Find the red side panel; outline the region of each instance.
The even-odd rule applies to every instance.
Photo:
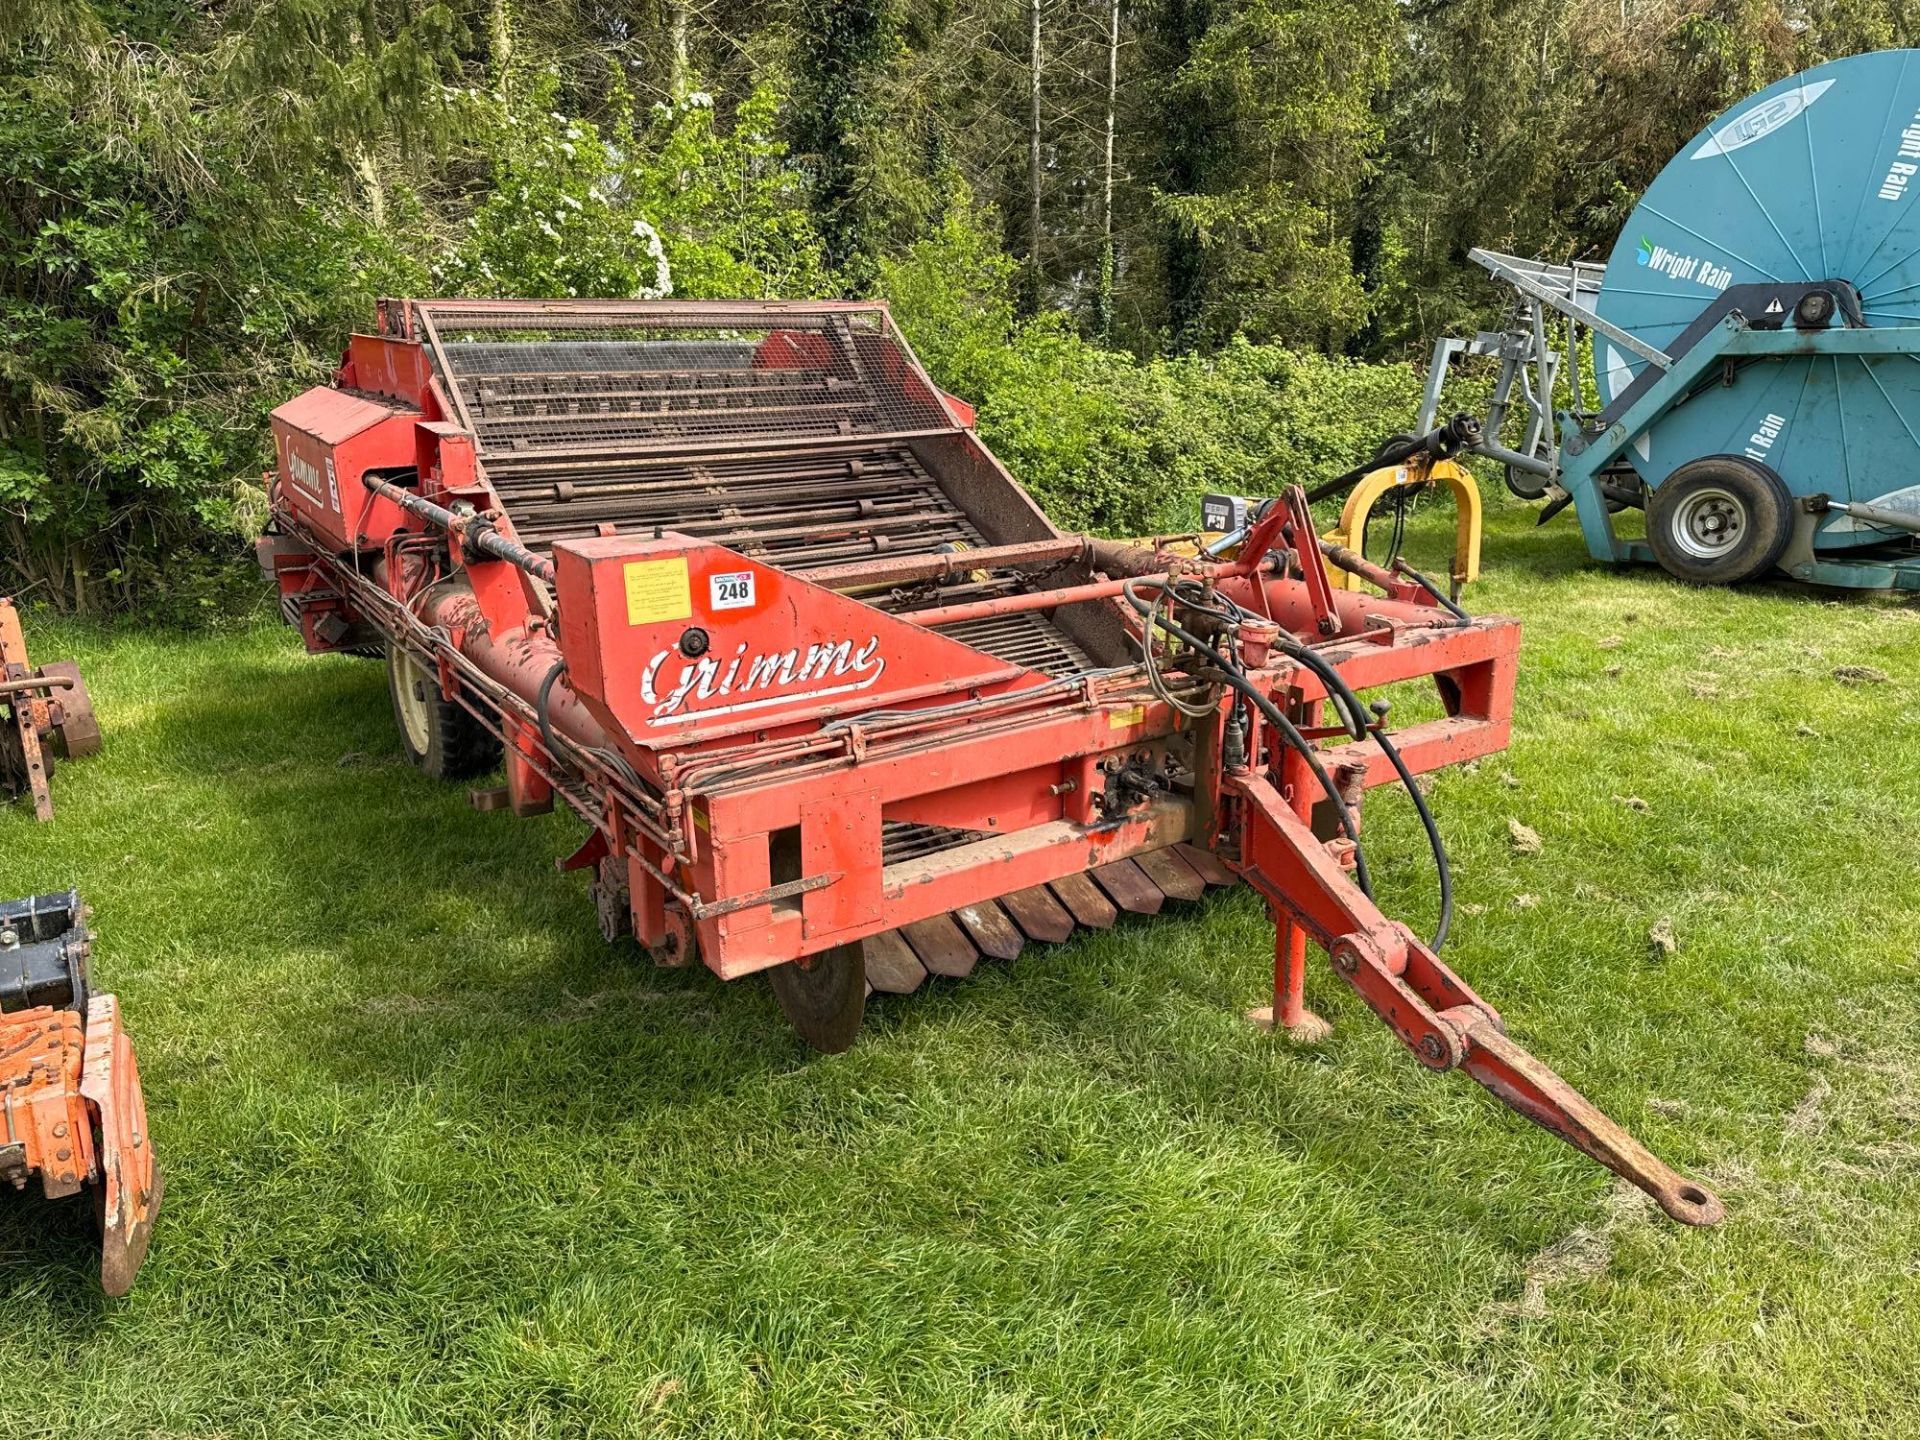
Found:
[[[825,335],[817,332],[797,330],[775,330],[768,333],[755,350],[752,363],[755,369],[815,369],[831,372],[835,360],[835,350]]]
[[[647,749],[675,748],[722,735],[823,720],[884,706],[933,703],[1044,680],[1042,676],[722,547],[670,534],[656,541],[619,537],[558,542],[554,548],[562,646],[570,665],[569,683],[610,730]]]
[[[337,552],[357,545],[376,548],[402,525],[402,513],[388,502],[375,499],[360,482],[369,470],[411,470],[416,463],[415,428],[420,414],[331,388],[315,388],[271,412],[282,495],[304,528]]]
[[[967,429],[974,429],[977,418],[977,407],[970,403],[948,392],[940,391],[940,398],[945,407],[956,423]]]
[[[427,402],[431,373],[429,361],[422,346],[413,342],[356,334],[350,338],[347,354],[348,369],[346,382],[349,388],[372,392],[407,406],[424,407]]]

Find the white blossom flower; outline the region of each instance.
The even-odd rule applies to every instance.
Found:
[[[636,291],[634,299],[663,299],[671,295],[673,288],[670,267],[661,238],[653,226],[643,219],[636,219],[632,224],[632,235],[644,239],[649,257],[654,261],[655,279],[653,286],[642,286]]]

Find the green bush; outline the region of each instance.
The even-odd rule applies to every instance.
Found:
[[[804,298],[821,293],[826,274],[801,179],[773,134],[780,100],[767,84],[755,85],[724,132],[715,125],[713,97],[699,90],[636,114],[624,91],[616,88],[600,121],[559,112],[559,76],[539,76],[509,105],[495,96],[477,101],[478,137],[490,170],[487,190],[467,218],[460,241],[433,269],[441,293],[556,298]]]
[[[1013,267],[989,240],[990,220],[957,210],[933,234],[882,268],[881,281],[901,324],[938,383],[978,405],[981,436],[1062,526],[1132,534],[1189,529],[1197,523],[1199,496],[1209,491],[1270,495],[1292,481],[1309,483],[1349,468],[1415,421],[1422,387],[1418,373],[1406,364],[1365,364],[1236,340],[1215,354],[1147,359],[1101,348],[1074,334],[1055,315],[1016,325],[1012,300]]]

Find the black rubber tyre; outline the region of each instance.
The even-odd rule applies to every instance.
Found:
[[[1790,539],[1794,519],[1792,498],[1781,478],[1766,465],[1741,457],[1718,454],[1684,464],[1653,490],[1647,506],[1647,537],[1659,563],[1678,579],[1700,585],[1730,585],[1749,581],[1772,571]]]
[[[1395,432],[1381,442],[1374,453],[1374,458],[1377,465],[1381,456],[1394,447],[1411,441],[1419,437],[1410,432]]]
[[[389,648],[386,659],[390,693],[402,747],[411,762],[429,777],[444,780],[463,780],[492,770],[500,762],[500,743],[465,710],[441,696],[439,683],[399,648]]]
[[[1528,471],[1521,471],[1510,465],[1502,467],[1505,487],[1517,498],[1528,501],[1537,501],[1545,497],[1550,483],[1548,477]]]
[[[852,1046],[863,1024],[866,987],[863,944],[854,942],[769,969],[766,973],[780,1007],[796,1031],[813,1048],[824,1053],[842,1053]]]

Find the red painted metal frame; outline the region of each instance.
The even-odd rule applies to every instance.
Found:
[[[136,1059],[113,994],[90,995],[84,1016],[73,1009],[42,1007],[0,1014],[0,1146],[17,1146],[22,1179],[35,1174],[48,1199],[71,1197],[90,1187],[98,1190],[102,1234],[102,1286],[110,1296],[126,1295],[143,1260],[163,1193],[148,1127]]]
[[[1348,877],[1352,845],[1321,840],[1309,826],[1318,794],[1305,763],[1253,714],[1247,770],[1225,772],[1220,747],[1231,691],[1197,722],[1164,703],[1138,664],[1058,679],[996,659],[932,628],[986,617],[1087,607],[1144,639],[1123,589],[1195,580],[1308,643],[1357,691],[1431,677],[1446,713],[1397,732],[1399,752],[1416,774],[1499,751],[1510,738],[1519,626],[1498,616],[1462,622],[1397,584],[1382,598],[1331,589],[1299,498],[1272,508],[1239,560],[1217,564],[1040,529],[966,558],[882,557],[807,578],[670,530],[555,542],[550,583],[463,542],[473,524],[518,538],[416,338],[432,314],[413,302],[383,307],[383,337],[354,337],[333,391],[312,392],[274,413],[281,460],[268,560],[313,649],[371,630],[409,653],[507,744],[509,797],[523,813],[563,799],[592,825],[592,839],[566,864],[625,880],[635,934],[667,964],[698,958],[730,979],[1186,841],[1215,852],[1259,889],[1276,912],[1275,1023],[1302,1029],[1305,939],[1329,949],[1339,971],[1428,1066],[1463,1069],[1518,1110],[1647,1189],[1680,1220],[1717,1219],[1718,1201],[1663,1166],[1501,1032],[1499,1017],[1403,927],[1385,919]],[[1006,564],[1079,564],[1075,579],[1046,590],[895,615],[826,587],[946,573],[1003,551]],[[1349,801],[1398,775],[1374,737],[1338,745],[1317,721],[1328,694],[1318,676],[1260,638],[1243,646],[1249,681],[1314,735]],[[367,490],[362,479],[405,464],[422,498],[467,516],[440,529]],[[972,831],[976,839],[886,864],[881,827],[892,820]],[[1107,782],[1125,764],[1175,780],[1157,796],[1114,805]],[[870,310],[871,306],[767,306],[767,315]],[[497,302],[498,313],[571,313],[576,307]],[[413,544],[445,542],[450,572]],[[775,854],[799,854],[799,874],[775,873]]]

